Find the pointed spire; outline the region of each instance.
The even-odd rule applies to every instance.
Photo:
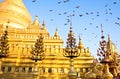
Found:
[[[109,33],[108,36],[108,42],[111,40],[110,37]]]
[[[43,22],[42,26],[46,26],[45,21],[44,23],[44,19]]]
[[[37,14],[36,17],[33,23],[33,25],[38,26],[40,25],[39,22]]]
[[[96,65],[98,62],[97,58],[93,58],[93,65]]]
[[[44,19],[42,25],[43,29],[46,29],[46,25],[44,21]]]
[[[114,53],[118,51],[115,45],[112,41],[110,37],[110,35],[108,35],[108,39],[107,46],[107,51],[114,54]]]
[[[78,48],[76,44],[76,37],[75,39],[74,34],[72,30],[72,26],[70,26],[70,30],[68,34],[67,43],[66,41],[67,46],[65,48],[65,54],[64,52],[63,56],[68,57],[72,59],[72,58],[77,57],[81,54],[78,53]],[[71,69],[70,72],[72,69],[71,67]],[[71,64],[70,66],[72,66]]]
[[[70,30],[68,36],[74,37],[74,34],[72,30],[72,23],[70,23]]]
[[[103,32],[103,27],[101,23],[101,35],[102,33],[101,39],[104,39],[105,38],[103,34],[104,30]]]
[[[79,39],[78,48],[80,49],[84,49],[84,45],[83,45],[81,37],[79,35]]]
[[[107,44],[110,50],[111,45],[111,41],[109,33],[108,35],[108,43]]]
[[[59,36],[57,27],[54,35],[56,37],[58,37]]]
[[[107,46],[107,50],[108,52],[112,52],[113,49],[114,51],[112,40],[111,42],[110,35],[108,33],[108,39]]]

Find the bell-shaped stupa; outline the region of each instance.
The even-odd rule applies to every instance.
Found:
[[[31,16],[24,4],[23,1],[24,0],[2,0],[4,1],[0,2],[0,25],[2,25],[9,21],[10,22],[9,25],[10,28],[18,28],[22,29],[27,28],[29,24],[31,24],[32,21]]]

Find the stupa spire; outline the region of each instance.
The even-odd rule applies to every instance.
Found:
[[[56,37],[58,37],[59,36],[57,27],[54,35]]]
[[[111,42],[110,35],[108,33],[108,38],[107,47],[107,51],[110,52],[111,52]]]
[[[37,14],[33,23],[33,25],[38,26],[40,25],[38,19],[38,17]]]
[[[46,25],[44,19],[42,25],[43,29],[46,29]]]
[[[107,51],[112,53],[116,53],[117,55],[118,51],[115,45],[112,41],[109,34],[108,33],[108,38],[107,47]]]
[[[73,36],[74,38],[74,34],[72,30],[72,23],[70,23],[70,30],[68,36],[72,36],[71,37]]]
[[[84,49],[84,45],[83,45],[81,37],[79,35],[79,39],[78,48],[80,49]]]

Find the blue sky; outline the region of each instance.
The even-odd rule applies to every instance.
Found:
[[[105,38],[107,41],[107,35],[109,34],[112,40],[116,45],[118,49],[119,53],[120,51],[120,23],[119,25],[120,21],[120,0],[68,0],[69,1],[67,2],[63,2],[67,0],[36,0],[36,2],[32,2],[32,0],[23,0],[31,15],[33,20],[34,20],[36,15],[40,16],[39,17],[40,24],[42,24],[43,19],[44,20],[49,31],[51,36],[53,36],[56,28],[58,28],[59,32],[59,34],[62,38],[64,41],[64,46],[66,46],[66,42],[67,36],[69,31],[70,23],[68,23],[66,19],[70,19],[66,16],[73,14],[75,15],[71,17],[72,24],[73,30],[78,43],[79,35],[80,35],[84,44],[85,47],[89,47],[92,54],[92,55],[96,56],[98,47],[99,47],[99,42],[101,39],[101,27],[100,25],[102,24],[104,31]]]

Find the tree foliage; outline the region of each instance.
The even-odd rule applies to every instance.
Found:
[[[35,62],[39,61],[37,60],[43,60],[44,58],[44,49],[43,36],[41,35],[39,35],[37,40],[36,41],[36,42],[33,48],[32,49],[31,53],[32,55],[31,59],[36,61]]]
[[[1,36],[0,41],[0,58],[5,57],[7,57],[9,52],[9,48],[8,39],[8,34],[7,30],[5,30],[3,35]]]

